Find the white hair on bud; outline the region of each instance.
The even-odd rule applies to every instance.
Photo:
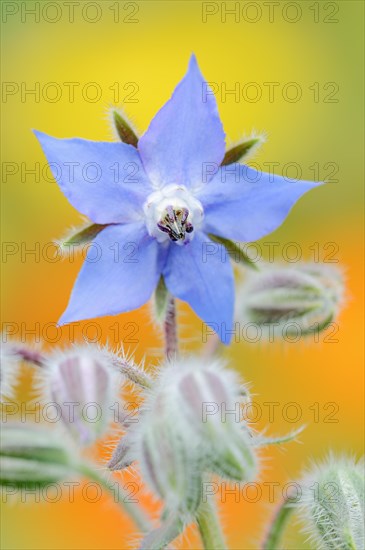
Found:
[[[354,457],[342,455],[338,456],[331,452],[324,461],[318,463],[312,462],[311,466],[305,473],[302,480],[302,497],[297,506],[304,532],[313,546],[319,550],[362,550],[365,546],[364,507],[364,460],[357,461]]]
[[[48,402],[56,403],[61,415],[63,425],[75,439],[85,446],[92,444],[98,439],[104,436],[119,412],[115,408],[120,406],[120,400],[121,376],[113,364],[114,354],[109,350],[98,345],[89,343],[73,344],[70,348],[57,350],[46,358],[44,368],[39,371],[39,386],[43,391],[42,399],[44,404]],[[96,415],[95,418],[88,419],[86,412],[92,407]]]
[[[247,481],[253,479],[256,473],[257,461],[249,428],[242,430],[241,407],[242,401],[247,400],[247,392],[242,393],[242,384],[235,372],[225,368],[224,362],[219,358],[204,362],[198,357],[191,356],[171,361],[161,367],[158,371],[152,388],[145,391],[146,398],[142,407],[138,425],[134,426],[131,436],[133,454],[139,461],[144,479],[156,495],[165,500],[168,509],[178,511],[184,514],[194,514],[201,499],[204,484],[205,474],[217,474],[229,480]]]
[[[344,301],[344,279],[342,271],[336,267],[324,264],[310,263],[303,262],[295,265],[269,264],[263,265],[259,272],[248,273],[243,284],[237,293],[236,312],[236,319],[245,324],[251,323],[257,325],[258,329],[264,340],[282,340],[291,335],[298,338],[323,330],[337,318]]]
[[[21,359],[16,355],[16,347],[12,342],[7,340],[5,335],[1,334],[0,359],[0,396],[1,402],[13,398],[19,375]]]

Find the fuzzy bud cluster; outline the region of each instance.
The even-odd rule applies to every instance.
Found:
[[[162,369],[147,396],[138,423],[121,441],[115,452],[110,465],[114,469],[125,466],[134,458],[139,461],[143,477],[155,494],[165,501],[167,509],[185,514],[194,514],[201,501],[204,481],[211,474],[216,474],[228,480],[246,481],[254,478],[256,470],[256,460],[250,434],[246,426],[239,422],[239,407],[242,400],[241,387],[236,375],[222,366],[218,360],[205,364],[200,359],[186,358],[168,364]]]

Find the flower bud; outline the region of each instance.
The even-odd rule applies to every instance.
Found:
[[[168,510],[193,514],[197,509],[201,500],[202,482],[202,464],[199,464],[197,457],[197,443],[194,439],[187,447],[185,440],[180,438],[181,431],[174,426],[173,419],[166,416],[166,412],[161,412],[161,416],[156,415],[156,409],[151,409],[148,420],[142,417],[140,429],[137,440],[136,453],[139,457],[143,477],[152,489],[165,503]]]
[[[118,398],[118,375],[112,366],[112,355],[91,344],[72,348],[64,352],[59,353],[48,361],[45,378],[46,386],[46,391],[50,400],[56,405],[64,425],[68,431],[81,445],[86,446],[91,444],[104,435],[108,429],[113,418],[114,406]]]
[[[249,274],[238,297],[236,313],[237,318],[245,323],[253,323],[260,327],[262,335],[268,338],[298,337],[325,329],[337,316],[342,301],[343,291],[343,282],[342,275],[338,269],[321,264],[309,264],[300,264],[296,267],[278,266],[271,267],[263,266],[261,271]]]
[[[203,487],[204,474],[216,473],[225,478],[243,481],[253,479],[256,468],[256,461],[249,431],[243,430],[240,421],[241,385],[235,374],[223,368],[218,361],[208,364],[202,364],[199,359],[190,358],[171,363],[162,369],[152,391],[145,402],[138,427],[135,431],[135,454],[139,458],[143,475],[153,490],[166,501],[168,508],[184,512],[193,513],[199,504]]]
[[[326,461],[314,467],[304,479],[303,498],[300,507],[300,513],[304,526],[305,532],[309,535],[314,547],[329,550],[362,550],[365,546],[364,517],[364,463],[356,463],[354,459],[345,457],[335,457],[331,454]]]
[[[0,472],[1,486],[20,488],[42,487],[48,484],[57,482],[73,475],[73,462],[71,450],[67,448],[66,441],[58,436],[51,430],[32,424],[11,423],[2,425],[1,429]]]

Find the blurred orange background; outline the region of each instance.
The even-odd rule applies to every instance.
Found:
[[[230,363],[249,383],[262,415],[256,428],[268,427],[268,434],[283,434],[304,423],[308,426],[297,443],[262,451],[261,497],[254,503],[255,495],[227,495],[221,509],[230,549],[256,549],[276,506],[269,502],[268,482],[278,482],[274,500],[279,503],[284,484],[298,477],[310,458],[322,459],[330,449],[360,456],[363,451],[363,258],[362,223],[364,147],[363,134],[363,3],[358,1],[324,2],[230,2],[168,1],[106,2],[77,2],[71,23],[69,7],[63,2],[3,2],[2,205],[3,272],[2,287],[2,322],[22,337],[33,327],[49,348],[68,342],[69,328],[56,331],[47,323],[55,323],[65,308],[82,259],[53,261],[52,239],[61,237],[68,227],[79,224],[80,217],[48,175],[42,151],[31,131],[32,127],[58,137],[77,136],[95,140],[112,139],[105,111],[110,104],[122,105],[142,133],[185,72],[190,55],[194,51],[207,81],[215,83],[219,109],[227,135],[234,141],[255,129],[267,133],[268,141],[253,160],[266,172],[270,163],[277,162],[275,172],[288,174],[299,165],[302,179],[337,179],[306,196],[296,205],[281,228],[258,243],[266,258],[269,243],[277,242],[276,260],[281,261],[288,242],[299,243],[303,260],[334,260],[346,270],[347,297],[335,334],[323,333],[316,344],[311,338],[297,343],[268,344],[239,341],[223,352]],[[74,502],[5,504],[2,510],[2,547],[7,550],[125,549],[136,534],[133,526],[106,497],[96,503],[86,502],[79,489]],[[137,361],[146,355],[148,363],[156,364],[161,338],[151,322],[148,305],[139,311],[98,320],[101,342],[116,344],[116,326],[126,348],[135,351]],[[198,349],[202,324],[186,306],[180,304],[181,335],[185,349]],[[285,548],[310,548],[295,524],[286,532]],[[200,543],[193,529],[181,540],[180,548],[198,548]],[[94,326],[86,321],[77,325],[74,335],[95,337]],[[287,421],[288,403],[294,402],[300,414],[296,422]],[[276,402],[274,418],[269,418],[268,402]],[[69,94],[71,82],[75,83],[73,101]],[[239,96],[223,93],[238,88]],[[153,509],[151,498],[142,498]],[[134,325],[137,333],[128,338]]]

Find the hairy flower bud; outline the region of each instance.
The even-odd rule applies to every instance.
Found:
[[[1,486],[8,486],[17,488],[22,487],[28,488],[35,487],[41,487],[70,477],[73,473],[73,465],[72,453],[68,448],[65,440],[60,438],[58,434],[42,426],[32,424],[8,423],[1,426],[0,474]]]
[[[1,342],[0,355],[0,393],[1,401],[11,398],[13,395],[14,389],[19,371],[19,366],[20,360],[11,344],[7,342]]]
[[[300,506],[300,512],[305,531],[310,537],[315,548],[329,550],[361,550],[365,548],[364,516],[364,463],[356,463],[354,459],[330,455],[326,461],[313,467],[304,480],[303,499]]]
[[[93,443],[97,439],[103,436],[109,427],[113,418],[114,408],[118,398],[118,374],[112,366],[112,356],[108,353],[91,344],[72,348],[57,354],[48,361],[45,377],[46,383],[46,391],[51,401],[56,405],[64,425],[74,438],[81,444],[86,446]]]
[[[253,479],[256,468],[256,461],[249,431],[243,430],[240,421],[241,386],[235,374],[223,368],[218,361],[203,365],[198,359],[190,358],[180,360],[163,368],[146,402],[140,418],[139,426],[135,431],[135,454],[139,458],[143,475],[150,486],[166,503],[168,508],[194,514],[200,501],[205,474],[217,473],[224,478],[243,481]]]
[[[309,263],[293,266],[263,266],[261,271],[249,274],[238,299],[237,312],[237,318],[246,323],[253,323],[259,326],[264,337],[274,338],[298,337],[325,329],[336,317],[342,302],[343,292],[343,280],[341,272],[336,268],[320,264]]]

